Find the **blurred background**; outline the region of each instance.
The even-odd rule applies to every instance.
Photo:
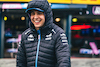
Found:
[[[53,11],[54,23],[56,24],[63,29],[68,37],[68,40],[70,48],[71,54],[71,58],[75,57],[88,58],[99,58],[100,56],[100,0],[48,0],[51,7]],[[18,45],[21,39],[21,34],[24,30],[28,28],[28,23],[29,19],[27,13],[26,15],[25,11],[27,7],[27,3],[32,0],[0,0],[0,58],[16,58],[16,56]]]

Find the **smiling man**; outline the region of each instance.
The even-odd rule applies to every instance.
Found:
[[[18,50],[16,63],[16,67],[70,67],[70,54],[69,47],[66,35],[64,32],[65,31],[53,23],[53,16],[51,6],[50,8],[49,4],[47,0],[33,0],[28,3],[27,9],[26,11],[29,16],[30,20],[29,23],[29,28],[22,33],[20,46],[19,46]]]
[[[34,25],[36,30],[40,30],[38,29],[43,26],[45,22],[45,18],[44,13],[36,10],[32,10],[31,13],[31,21]]]

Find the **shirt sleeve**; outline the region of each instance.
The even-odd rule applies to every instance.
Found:
[[[21,38],[21,41],[19,45],[17,54],[16,63],[16,67],[27,67],[26,62],[27,64],[26,60],[25,47],[24,48],[23,38]],[[22,37],[22,36],[21,35],[21,37]]]
[[[62,33],[58,33],[57,36],[56,45],[55,50],[57,62],[57,67],[70,67],[70,52],[67,38],[64,32]]]

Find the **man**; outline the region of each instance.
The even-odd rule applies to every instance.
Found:
[[[51,7],[50,8],[49,4],[47,0],[33,0],[28,3],[27,9],[26,11],[30,18],[29,27],[29,28],[22,33],[21,43],[20,44],[17,55],[17,67],[70,67],[70,54],[69,47],[68,43],[67,38],[63,30],[59,27],[53,23],[53,17]]]

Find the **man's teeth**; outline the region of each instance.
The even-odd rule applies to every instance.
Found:
[[[37,23],[40,21],[35,21]]]

